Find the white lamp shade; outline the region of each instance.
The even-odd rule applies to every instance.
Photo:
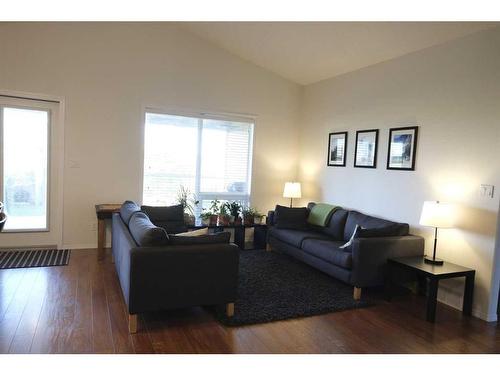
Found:
[[[301,184],[298,182],[286,182],[285,185],[283,193],[283,197],[286,198],[301,198]]]
[[[454,205],[447,203],[442,203],[438,201],[425,201],[423,205],[422,211],[420,219],[420,225],[438,228],[450,228],[454,226]]]

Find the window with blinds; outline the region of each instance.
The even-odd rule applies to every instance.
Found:
[[[252,151],[253,123],[239,119],[194,117],[147,112],[145,118],[145,136],[143,204],[152,205],[167,205],[176,204],[177,195],[181,187],[189,189],[201,203],[198,208],[207,207],[213,198],[221,201],[236,200],[249,205]]]

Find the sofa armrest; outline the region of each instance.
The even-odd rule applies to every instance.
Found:
[[[388,258],[410,256],[424,256],[424,239],[419,236],[408,235],[406,236],[367,238],[355,238],[352,245],[352,268],[351,283],[357,287],[364,287],[382,285],[384,282],[385,271]]]
[[[238,247],[232,244],[216,244],[212,245],[195,245],[131,248],[130,253],[130,288],[128,305],[130,314],[141,312],[173,308],[179,308],[197,305],[209,305],[222,304],[235,301],[237,294],[239,251]]]

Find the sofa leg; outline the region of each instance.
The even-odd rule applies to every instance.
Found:
[[[271,251],[272,250],[270,244],[268,243],[266,243],[266,251]]]
[[[226,305],[226,313],[227,317],[231,317],[234,316],[234,303],[229,303],[227,304]]]
[[[137,332],[137,314],[129,314],[129,331],[132,335],[133,334]]]
[[[357,287],[354,287],[354,289],[353,296],[354,300],[360,300],[361,298],[361,293],[362,289]]]

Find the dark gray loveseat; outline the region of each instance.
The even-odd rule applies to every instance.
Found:
[[[137,314],[151,311],[208,305],[226,305],[228,315],[232,315],[237,294],[239,253],[237,245],[226,243],[210,244],[180,245],[174,242],[174,238],[163,235],[164,229],[153,225],[146,214],[140,211],[139,207],[132,202],[126,202],[119,213],[114,214],[112,218],[112,254],[123,294],[129,313],[129,328],[132,333],[137,330]],[[178,242],[186,242],[186,237],[181,237]],[[194,241],[200,241],[199,237]]]
[[[354,298],[359,299],[361,295],[361,288],[382,285],[384,281],[384,271],[388,257],[417,256],[424,254],[424,239],[418,236],[410,235],[408,224],[398,223],[366,215],[356,211],[350,211],[339,208],[331,216],[325,227],[321,227],[309,225],[300,229],[280,229],[274,211],[270,211],[268,215],[268,250],[277,250],[292,256],[344,282],[354,286]],[[384,236],[360,238],[354,238],[351,245],[344,249],[340,247],[350,240],[357,225],[369,229],[378,228],[389,229]],[[308,203],[308,212],[316,203]]]

